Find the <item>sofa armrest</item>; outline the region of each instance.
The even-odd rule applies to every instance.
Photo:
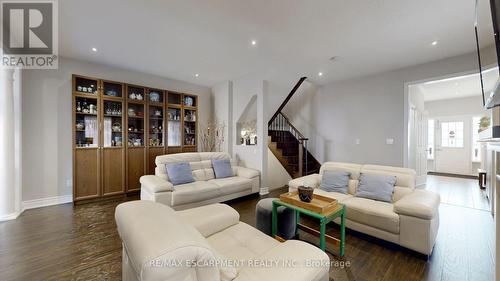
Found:
[[[397,214],[416,217],[424,219],[433,219],[439,211],[440,200],[440,196],[436,193],[431,191],[425,190],[415,190],[415,191],[401,198],[401,199],[394,203],[394,212],[399,213]]]
[[[303,185],[306,184],[310,187],[316,188],[319,187],[320,183],[320,175],[318,174],[311,174],[309,175],[291,180],[288,185],[289,185],[289,191],[295,191],[298,187]]]
[[[236,169],[236,176],[242,177],[246,178],[251,179],[260,175],[260,172],[257,170],[249,168],[237,166]]]
[[[205,237],[211,236],[211,235],[221,231],[231,226],[239,223],[239,214],[236,210],[225,204],[213,204],[176,212],[182,219],[184,221],[192,225]]]
[[[174,188],[173,184],[168,181],[157,176],[151,175],[145,175],[140,178],[141,187],[148,189],[151,193],[154,193],[168,191],[172,191],[175,189]]]
[[[295,281],[328,280],[328,276],[330,265],[330,260],[326,253],[322,251],[318,248],[301,241],[293,240],[289,240],[271,249],[262,255],[256,258],[261,261],[274,261],[271,267],[264,266],[257,264],[254,266],[245,266],[240,269],[237,276],[233,281],[269,281],[280,280]]]

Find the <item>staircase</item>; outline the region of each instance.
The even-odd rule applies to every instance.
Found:
[[[302,77],[295,86],[276,112],[268,123],[268,147],[283,166],[292,178],[295,178],[319,172],[320,164],[307,149],[307,145],[308,139],[292,124],[287,116],[282,111],[285,106],[291,98],[300,87],[301,84],[305,81],[306,77]]]

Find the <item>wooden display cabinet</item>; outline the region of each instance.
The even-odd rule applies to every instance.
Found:
[[[140,177],[146,174],[146,148],[145,144],[146,136],[146,100],[146,89],[143,87],[131,85],[127,85],[127,119],[127,188],[127,192],[140,190]]]
[[[72,75],[73,169],[73,201],[85,201],[105,197],[123,195],[129,192],[140,190],[140,177],[146,174],[155,174],[155,157],[169,153],[192,152],[197,151],[198,109],[198,96],[173,92],[78,75]]]
[[[102,93],[101,106],[102,110],[100,116],[102,127],[102,146],[101,150],[102,168],[102,196],[121,194],[125,191],[126,182],[125,177],[125,155],[124,134],[123,130],[124,126],[124,102],[123,98],[124,88],[124,84],[110,81],[102,81]]]
[[[73,82],[73,147],[74,161],[73,170],[74,174],[73,193],[74,201],[78,201],[114,195],[123,194],[125,186],[125,154],[123,141],[115,142],[123,139],[121,128],[123,124],[123,84],[117,82],[107,81],[89,77],[73,75]],[[113,124],[121,129],[113,131]]]
[[[165,145],[165,91],[157,89],[148,89],[147,99],[148,109],[148,123],[147,121],[148,129],[147,156],[148,162],[147,169],[149,174],[153,175],[156,167],[155,160],[157,156],[166,154]]]

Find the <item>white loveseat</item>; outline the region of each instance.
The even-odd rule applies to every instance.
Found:
[[[322,165],[319,174],[314,174],[295,179],[289,182],[289,188],[292,192],[305,183],[315,188],[315,193],[337,199],[341,203],[346,205],[346,227],[388,241],[392,242],[426,255],[431,255],[439,227],[439,210],[440,198],[437,193],[425,190],[415,189],[415,171],[410,169],[395,167],[372,165],[362,165],[346,163],[327,162]],[[396,184],[391,203],[356,197],[356,190],[360,173],[396,176]],[[348,194],[333,192],[328,192],[318,188],[321,182],[322,174],[328,170],[338,170],[350,172],[350,177]]]
[[[201,152],[199,153],[187,153],[171,154],[159,156],[155,159],[156,166],[155,171],[155,175],[148,175],[140,177],[141,187],[141,200],[148,200],[158,202],[172,207],[177,210],[185,209],[213,203],[222,202],[250,194],[259,192],[260,188],[260,174],[257,170],[236,166],[233,160],[231,161],[234,177],[215,179],[211,161],[217,159],[231,159],[229,154],[220,152]],[[170,183],[166,169],[166,164],[176,163],[187,162],[190,164],[195,182],[175,186]]]
[[[162,204],[142,200],[123,203],[117,206],[115,215],[118,231],[123,244],[122,257],[122,280],[127,281],[171,280],[176,281],[224,281],[228,280],[243,281],[275,281],[279,280],[296,281],[327,281],[329,273],[329,257],[316,247],[300,241],[292,240],[281,243],[256,229],[240,221],[238,212],[225,204],[214,204],[182,211],[175,211],[171,208]]]

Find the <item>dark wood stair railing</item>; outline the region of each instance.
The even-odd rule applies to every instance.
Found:
[[[293,125],[285,114],[280,111],[268,127],[269,143],[269,148],[285,168],[292,178],[295,178],[313,173],[319,172],[320,165],[318,161],[312,156],[308,150],[308,139]]]

